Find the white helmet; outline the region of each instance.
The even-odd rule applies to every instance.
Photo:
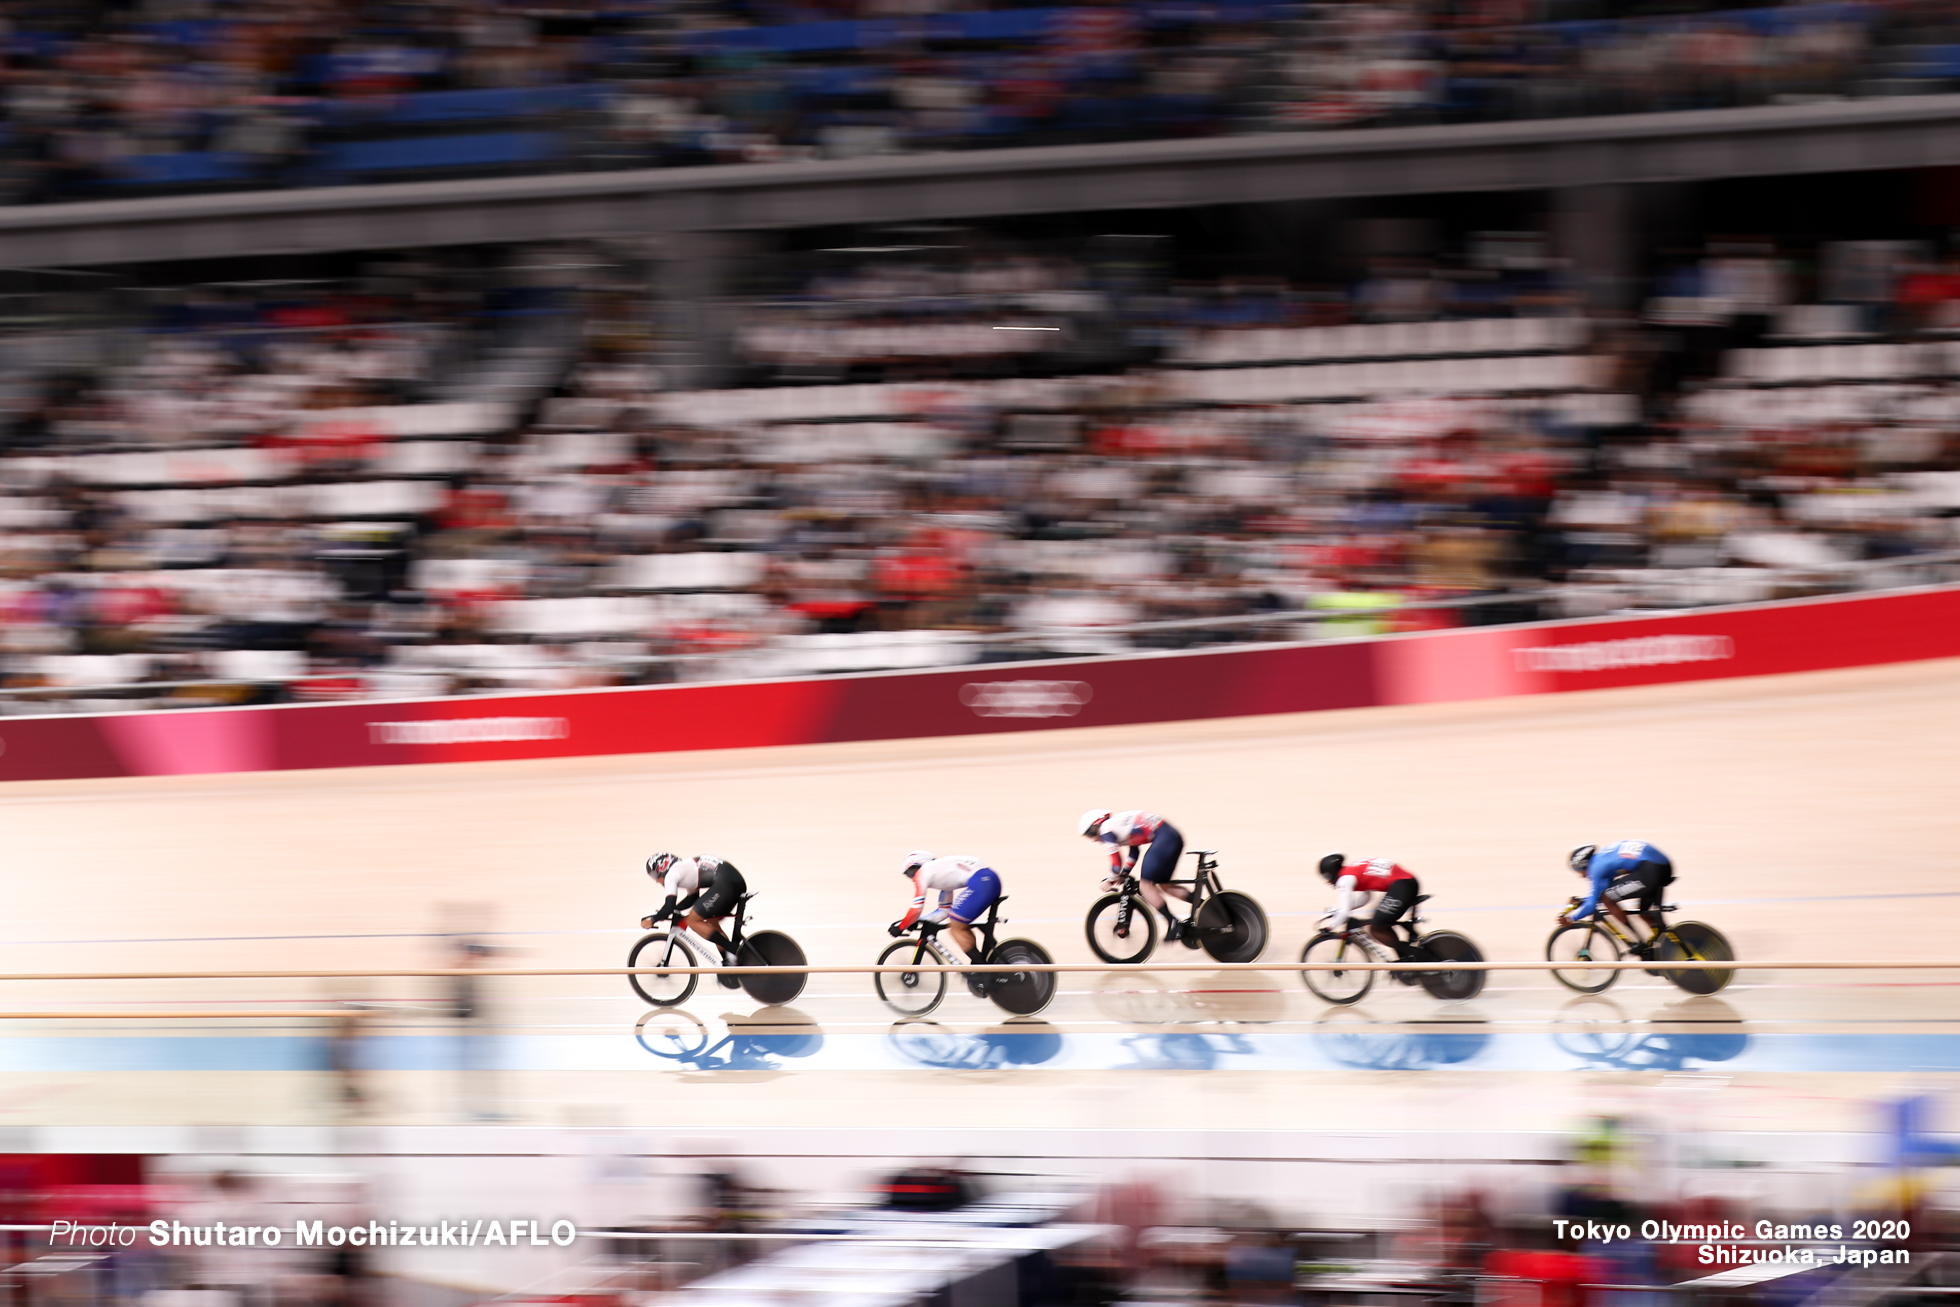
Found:
[[[1078,824],[1079,833],[1084,837],[1095,838],[1100,832],[1100,826],[1113,815],[1109,810],[1092,809],[1083,813]]]
[[[935,855],[928,851],[920,850],[915,850],[904,856],[903,874],[910,876],[920,867],[933,861]]]

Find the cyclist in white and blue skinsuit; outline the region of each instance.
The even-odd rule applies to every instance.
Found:
[[[890,926],[890,933],[897,937],[922,917],[946,922],[948,932],[968,961],[975,955],[975,936],[969,924],[980,917],[1000,896],[1001,884],[997,873],[978,858],[956,856],[936,857],[927,851],[914,851],[905,857],[903,873],[913,884],[915,893],[908,913]],[[927,897],[936,891],[940,901],[931,911],[926,908]]]
[[[1568,866],[1589,880],[1589,892],[1582,902],[1560,917],[1561,924],[1587,919],[1603,904],[1609,914],[1635,938],[1640,937],[1622,903],[1637,896],[1636,909],[1650,928],[1648,939],[1642,945],[1643,953],[1651,944],[1652,934],[1660,925],[1659,911],[1664,890],[1675,878],[1671,860],[1655,846],[1639,840],[1622,840],[1602,846],[1581,845],[1568,855]]]

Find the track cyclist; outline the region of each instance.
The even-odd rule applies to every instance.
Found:
[[[671,917],[679,928],[690,930],[717,946],[724,965],[735,964],[735,952],[720,923],[734,912],[742,895],[748,891],[744,877],[731,862],[704,855],[689,858],[661,851],[647,859],[646,872],[668,894],[662,909],[640,921],[648,929]],[[716,978],[724,989],[740,988],[740,977],[720,973]]]
[[[1395,935],[1392,925],[1417,902],[1419,883],[1412,873],[1389,859],[1376,858],[1348,864],[1341,853],[1322,856],[1317,867],[1321,876],[1340,893],[1338,901],[1331,914],[1333,919],[1328,929],[1336,934],[1345,930],[1349,921],[1364,916],[1370,895],[1380,893],[1367,933],[1377,942],[1392,951],[1400,962],[1415,961],[1414,950]],[[1416,984],[1419,978],[1412,973],[1396,972],[1394,978],[1408,984]]]
[[[1623,904],[1637,895],[1636,910],[1649,928],[1646,939],[1635,948],[1639,957],[1652,957],[1653,935],[1661,926],[1660,908],[1664,889],[1676,879],[1671,860],[1657,848],[1640,840],[1621,840],[1602,846],[1588,844],[1577,847],[1568,855],[1568,864],[1574,872],[1589,879],[1589,894],[1559,918],[1559,925],[1588,918],[1601,906],[1636,939],[1641,938]]]
[[[1000,897],[1001,885],[998,874],[978,858],[958,856],[938,857],[920,849],[906,855],[902,872],[914,886],[914,896],[907,914],[888,928],[893,937],[900,935],[921,919],[944,922],[963,959],[971,960],[977,945],[970,925]],[[928,910],[927,898],[937,891],[939,903]]]
[[[1188,922],[1177,920],[1167,906],[1166,895],[1189,902],[1189,890],[1184,886],[1169,884],[1176,872],[1185,845],[1181,833],[1159,815],[1141,810],[1118,812],[1091,809],[1082,815],[1077,826],[1085,838],[1109,847],[1110,871],[1102,887],[1106,890],[1117,890],[1125,876],[1133,872],[1138,876],[1140,894],[1147,906],[1161,914],[1166,923],[1166,943],[1180,941],[1188,928]]]

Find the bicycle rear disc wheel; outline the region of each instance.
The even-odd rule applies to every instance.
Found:
[[[1733,961],[1735,955],[1727,939],[1713,927],[1697,922],[1682,922],[1674,925],[1663,935],[1657,961]],[[1664,974],[1677,987],[1691,994],[1704,995],[1716,993],[1728,985],[1735,974],[1733,970],[1700,970],[1684,969],[1665,969]]]
[[[1196,924],[1201,945],[1212,958],[1222,963],[1243,963],[1256,961],[1265,948],[1268,932],[1266,916],[1255,900],[1240,892],[1227,890],[1212,895],[1198,911]]]
[[[1091,907],[1085,921],[1085,932],[1092,951],[1103,961],[1119,965],[1137,964],[1149,957],[1156,943],[1156,924],[1154,911],[1139,898],[1130,898],[1128,916],[1124,919],[1124,896],[1112,893],[1101,898]]]
[[[1579,993],[1599,993],[1611,986],[1619,977],[1619,970],[1584,966],[1587,962],[1618,961],[1622,951],[1613,936],[1589,922],[1579,922],[1557,928],[1547,940],[1546,955],[1547,961],[1576,964],[1572,968],[1555,968],[1551,974],[1565,987]]]
[[[1418,981],[1426,991],[1439,1000],[1450,1001],[1463,1001],[1476,997],[1483,989],[1487,973],[1480,970],[1446,970],[1422,973]],[[1466,937],[1452,931],[1437,931],[1419,940],[1418,945],[1440,962],[1480,962],[1484,960],[1478,947]]]
[[[1324,1001],[1339,1005],[1355,1004],[1368,993],[1377,975],[1373,970],[1308,970],[1300,973],[1308,990]],[[1345,936],[1324,932],[1311,939],[1303,950],[1300,960],[1304,963],[1370,962],[1375,961],[1362,947]]]
[[[801,966],[807,964],[807,958],[798,944],[787,935],[774,931],[760,931],[745,939],[738,953],[738,966]],[[767,1005],[778,1005],[791,1002],[800,995],[807,983],[807,973],[791,973],[783,975],[744,975],[739,977],[743,988],[754,1001]]]
[[[995,1003],[1011,1014],[1024,1016],[1040,1012],[1053,1000],[1057,987],[1056,972],[1029,971],[1006,973],[987,973],[989,995]],[[1017,938],[1002,942],[987,960],[991,963],[1003,965],[1026,964],[1049,964],[1053,960],[1040,945],[1030,940]]]
[[[654,1007],[673,1007],[685,1002],[695,991],[699,978],[698,974],[669,972],[656,975],[628,975],[629,984],[639,997]],[[641,938],[629,953],[628,967],[667,965],[689,967],[696,965],[697,960],[685,942],[673,941],[671,957],[668,952],[669,931],[655,931]]]
[[[944,998],[947,988],[947,973],[942,971],[910,971],[892,973],[874,972],[874,986],[886,1005],[902,1015],[912,1017],[922,1016],[934,1010]],[[921,957],[919,940],[900,939],[885,949],[878,958],[879,965],[919,962],[928,965],[938,965],[942,960],[930,949],[926,949]]]

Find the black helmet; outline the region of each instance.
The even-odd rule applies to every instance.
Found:
[[[1345,865],[1345,858],[1343,854],[1337,853],[1331,853],[1321,858],[1318,865],[1318,869],[1321,876],[1330,883],[1336,881],[1342,873]]]
[[[1583,874],[1589,870],[1590,863],[1597,851],[1597,846],[1592,844],[1585,844],[1574,848],[1568,856],[1568,865],[1576,872]]]

